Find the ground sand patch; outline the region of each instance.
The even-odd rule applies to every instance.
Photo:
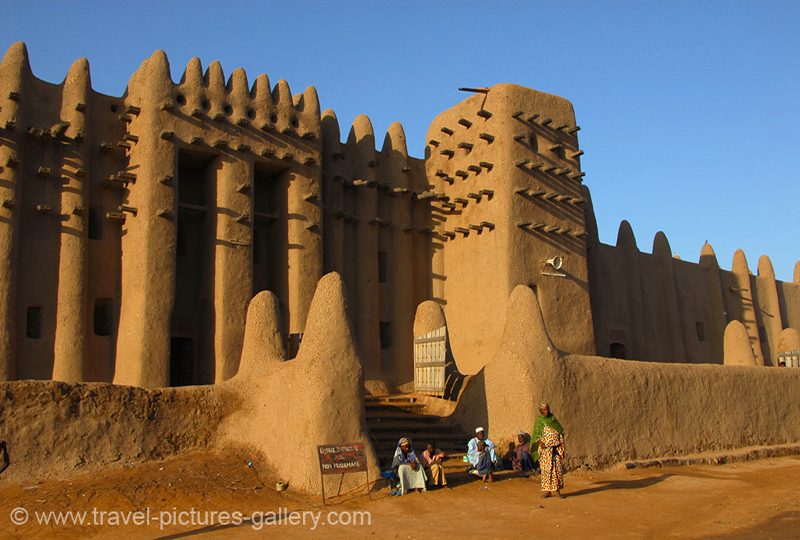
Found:
[[[267,472],[248,466],[246,453],[192,453],[181,458],[56,481],[47,481],[37,484],[0,482],[0,536],[16,538],[58,537],[63,538],[256,538],[279,531],[282,537],[370,538],[467,538],[479,534],[486,538],[499,538],[522,534],[534,534],[538,527],[548,535],[569,538],[797,538],[800,533],[800,499],[796,492],[800,479],[800,457],[788,457],[733,464],[600,471],[578,471],[566,474],[566,499],[540,499],[537,480],[501,474],[492,485],[466,480],[461,473],[451,472],[452,489],[390,498],[383,492],[373,495],[373,501],[358,495],[323,508],[319,499],[274,491],[274,478]],[[286,508],[292,511],[370,511],[371,525],[355,527],[320,525],[313,531],[307,527],[283,525],[254,531],[249,522],[236,527],[143,527],[12,526],[7,516],[18,505],[30,510],[76,510],[96,508],[125,511],[149,506],[155,511],[174,509],[270,511]]]

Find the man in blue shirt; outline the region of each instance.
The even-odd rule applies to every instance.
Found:
[[[479,427],[475,429],[476,436],[469,441],[467,447],[467,457],[470,464],[469,473],[478,476],[491,479],[491,474],[497,463],[497,458],[494,443],[487,438],[483,427]],[[482,451],[478,449],[479,442],[483,442],[485,446]]]

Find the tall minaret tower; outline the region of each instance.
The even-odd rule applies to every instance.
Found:
[[[476,371],[495,354],[501,335],[507,299],[515,285],[526,284],[535,288],[555,345],[564,352],[594,354],[595,350],[589,292],[586,246],[585,194],[582,179],[576,124],[572,104],[562,98],[511,84],[499,84],[487,89],[479,89],[474,95],[437,117],[429,128],[426,155],[426,171],[431,184],[429,196],[433,202],[433,297],[445,305],[455,352],[463,371]]]

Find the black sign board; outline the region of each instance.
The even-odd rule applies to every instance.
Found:
[[[345,443],[347,444],[325,445],[318,446],[318,454],[322,485],[322,490],[323,502],[325,502],[325,475],[341,474],[337,496],[340,494],[343,477],[345,473],[365,472],[367,480],[367,489],[369,494],[369,480],[365,448],[363,443]]]

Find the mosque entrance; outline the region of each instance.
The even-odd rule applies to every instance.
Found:
[[[214,156],[184,152],[180,152],[178,162],[178,208],[176,224],[176,261],[175,296],[171,324],[170,380],[172,386],[192,384],[208,384],[214,382],[213,347],[208,347],[208,336],[213,334],[213,294],[212,279],[214,215],[208,210],[215,198],[215,178],[210,163]]]

